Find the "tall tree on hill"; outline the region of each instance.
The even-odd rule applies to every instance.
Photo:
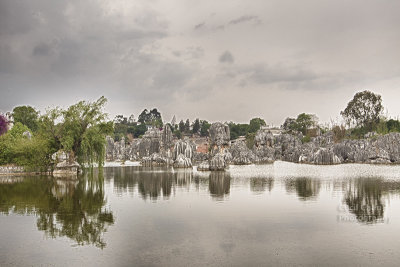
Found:
[[[346,108],[340,113],[349,125],[353,124],[354,125],[360,127],[366,127],[371,130],[375,124],[379,122],[381,116],[383,111],[382,99],[380,95],[374,93],[367,90],[363,91],[355,94],[352,100],[348,103]]]

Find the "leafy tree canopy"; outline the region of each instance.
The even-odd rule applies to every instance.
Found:
[[[158,127],[162,127],[163,125],[162,117],[160,112],[155,108],[149,111],[146,109],[144,109],[138,118],[138,121],[147,125],[150,125]]]
[[[343,117],[349,125],[353,124],[359,127],[366,127],[372,129],[373,125],[379,122],[380,117],[383,111],[383,108],[381,96],[372,92],[366,90],[361,92],[356,93],[352,100],[348,103],[346,109],[340,112]]]
[[[37,110],[30,106],[18,106],[13,109],[12,115],[14,122],[15,123],[19,122],[26,126],[32,131],[36,131],[38,128],[38,123],[39,113]]]
[[[102,111],[107,101],[106,97],[100,97],[96,102],[92,102],[81,101],[65,110],[57,108],[48,111],[45,115],[40,118],[40,130],[42,134],[47,135],[47,138],[52,139],[52,146],[58,149],[62,149],[70,153],[71,158],[76,158],[81,165],[85,162],[92,164],[95,160],[101,166],[104,160],[105,146],[106,143],[105,136],[112,133],[113,129],[113,122],[106,122],[107,114]]]

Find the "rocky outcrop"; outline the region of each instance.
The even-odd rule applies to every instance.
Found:
[[[126,150],[125,138],[123,138],[119,141],[114,142],[113,138],[107,135],[106,140],[106,160],[109,161],[122,161],[127,159]]]
[[[236,142],[231,146],[229,150],[231,154],[232,158],[231,163],[237,165],[243,165],[250,164],[254,162],[255,162],[256,157],[254,153],[249,149],[244,141],[240,141]]]
[[[196,143],[188,139],[184,140],[178,140],[174,139],[170,128],[166,126],[162,129],[152,129],[147,131],[143,138],[133,140],[130,144],[126,145],[124,139],[116,143],[111,138],[107,136],[106,160],[142,160],[142,164],[146,166],[173,165],[177,167],[191,167],[193,162],[200,163],[198,170],[223,170],[230,164],[270,163],[276,160],[280,160],[298,163],[325,165],[344,163],[372,163],[377,164],[400,163],[400,133],[392,133],[382,136],[370,133],[369,138],[358,140],[345,140],[339,143],[335,143],[333,133],[329,132],[311,139],[310,143],[302,143],[302,137],[297,134],[286,134],[273,135],[269,130],[261,129],[255,135],[253,149],[248,149],[244,141],[238,140],[231,145],[230,138],[229,126],[221,123],[214,123],[210,128],[210,139],[204,138]],[[198,149],[200,145],[205,146]]]
[[[276,159],[275,153],[276,149],[274,148],[275,142],[275,138],[271,132],[267,130],[261,129],[257,131],[254,139],[254,143],[253,152],[255,156],[255,162],[265,163],[272,162]]]
[[[194,155],[194,152],[196,149],[195,145],[190,142],[191,141],[185,140],[180,140],[175,143],[175,144],[173,152],[173,159],[176,160],[179,155],[182,154],[186,157],[190,159],[192,159]]]
[[[221,171],[226,169],[227,165],[223,155],[221,154],[217,154],[210,160],[209,167],[211,171]]]
[[[204,161],[200,163],[197,169],[199,171],[209,171],[210,169],[210,165],[208,161]]]
[[[209,130],[210,138],[211,142],[211,146],[219,146],[217,147],[229,146],[230,142],[230,132],[229,127],[227,124],[223,124],[219,122],[212,124]]]
[[[141,161],[142,166],[168,166],[173,164],[174,162],[171,158],[165,157],[158,153],[153,153],[151,156],[142,158]]]
[[[182,154],[179,154],[176,159],[173,165],[176,168],[190,168],[192,167],[192,163],[190,158],[187,157]]]

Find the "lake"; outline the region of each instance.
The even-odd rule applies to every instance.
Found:
[[[156,167],[129,166],[104,168],[102,173],[95,172],[80,177],[79,181],[57,180],[50,177],[0,177],[0,266],[7,266],[50,266],[206,266],[315,265],[385,265],[400,266],[400,258],[400,166],[380,166],[351,164],[331,166],[315,166],[281,162],[267,165],[232,166],[225,172],[197,172],[195,168],[190,170]]]

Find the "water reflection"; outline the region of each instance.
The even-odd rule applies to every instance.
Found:
[[[145,200],[148,196],[152,199],[157,199],[161,196],[167,198],[171,195],[173,180],[173,173],[147,173],[140,175],[137,179],[139,192]]]
[[[390,192],[400,192],[400,183],[395,181],[386,181],[382,178],[360,178],[349,181],[345,186],[345,193],[343,201],[347,206],[350,213],[354,214],[358,222],[369,224],[379,222],[383,222],[385,207],[385,200],[384,195],[386,195]]]
[[[92,244],[100,248],[104,248],[106,244],[102,237],[108,226],[114,223],[114,217],[111,211],[104,208],[106,201],[103,186],[104,186],[102,174],[95,176],[91,175],[84,177],[78,181],[61,180],[45,177],[31,177],[23,179],[14,183],[4,184],[0,184],[0,212],[4,214],[16,213],[25,215],[30,214],[37,216],[37,226],[38,230],[46,232],[46,236],[53,238],[65,236],[73,240],[79,245]]]
[[[304,201],[316,199],[319,193],[321,186],[321,182],[319,179],[315,179],[303,177],[302,178],[290,179],[285,180],[285,185],[287,192],[291,193],[292,192],[296,192],[297,195],[299,199]]]
[[[224,196],[228,196],[230,192],[230,177],[226,172],[218,171],[216,172],[211,172],[209,178],[209,191],[212,197],[215,199],[219,200],[224,198]]]
[[[274,179],[272,178],[251,178],[250,181],[250,190],[256,194],[260,194],[264,192],[267,188],[270,193],[272,189],[274,184]]]

